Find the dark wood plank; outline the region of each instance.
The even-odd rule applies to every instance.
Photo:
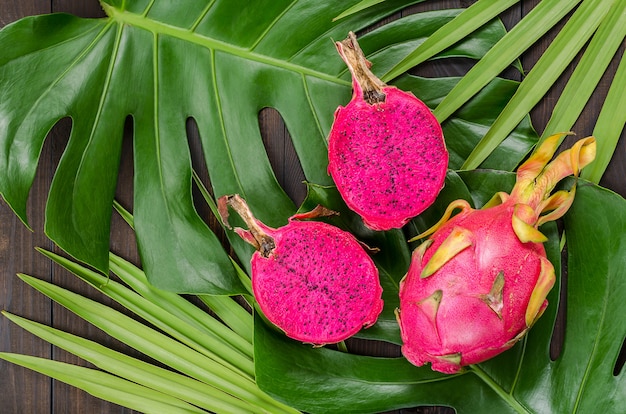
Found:
[[[71,128],[71,121],[64,119],[55,126],[46,139],[40,163],[29,201],[29,219],[34,232],[29,232],[3,203],[0,209],[0,266],[2,274],[1,307],[10,312],[92,339],[109,347],[133,354],[132,350],[109,337],[62,307],[53,303],[20,281],[14,274],[21,272],[44,279],[107,304],[111,302],[60,267],[53,265],[33,249],[38,246],[54,251],[55,247],[44,235],[43,227],[45,200],[52,177],[68,138]],[[30,412],[35,413],[55,412],[74,413],[90,412],[107,413],[127,413],[132,411],[96,398],[82,391],[34,372],[0,361],[0,383],[4,391],[0,396],[1,411],[8,413]],[[45,1],[21,2],[3,0],[0,4],[0,14],[3,26],[24,16],[61,11],[85,17],[100,17],[104,15],[98,2],[64,1],[55,2]],[[85,366],[90,365],[70,354],[41,340],[9,323],[6,318],[0,318],[1,350],[44,357]],[[112,248],[125,257],[137,261],[136,245],[131,231],[115,216],[112,231]],[[130,158],[125,157],[120,179],[122,183],[132,182]],[[120,200],[130,200],[132,188],[121,185],[117,195]]]
[[[49,133],[29,202],[29,216],[34,232],[28,231],[4,203],[0,203],[0,308],[98,341],[108,346],[130,353],[134,352],[33,291],[15,277],[17,271],[37,276],[110,305],[109,300],[86,286],[71,275],[43,258],[34,251],[35,246],[55,249],[43,234],[43,223],[45,200],[54,169],[66,142],[71,126],[69,120],[64,120]],[[42,413],[51,412],[74,413],[92,412],[103,413],[127,413],[131,410],[101,401],[83,392],[25,369],[0,361],[0,387],[4,390],[0,395],[0,411],[8,413]],[[260,114],[259,122],[267,152],[278,179],[295,203],[299,203],[305,196],[304,177],[291,143],[288,131],[278,112],[267,109]],[[97,1],[65,0],[44,1],[40,0],[19,1],[0,0],[0,27],[25,16],[56,11],[64,11],[84,17],[102,17],[102,11]],[[86,365],[66,352],[49,345],[9,323],[5,318],[0,318],[0,351],[17,352]],[[610,75],[615,71],[620,60],[616,57],[574,129],[578,136],[590,135],[602,101],[607,92]],[[129,122],[126,129],[126,138],[117,195],[124,206],[132,209],[132,157],[131,126]],[[134,237],[123,222],[114,215],[111,237],[112,250],[139,264]],[[618,150],[601,183],[625,196],[626,184],[623,179],[626,172],[626,156],[623,135]],[[548,121],[550,112],[572,70],[568,69],[561,80],[533,111],[531,115],[536,128],[541,131]],[[421,75],[440,76],[461,74],[469,66],[467,62],[452,66],[438,62],[419,69]],[[540,0],[525,0],[502,14],[503,22],[509,29]],[[525,54],[522,60],[525,68],[530,69],[557,33],[553,31]],[[474,1],[433,0],[410,8],[407,13],[442,7],[466,7]],[[209,185],[202,163],[202,151],[195,129],[190,125],[189,132],[194,165]],[[367,344],[361,349],[361,344],[355,343],[357,351],[388,355],[398,355],[398,349],[384,344]],[[425,407],[392,411],[396,413],[446,413],[452,411],[442,408]],[[208,210],[199,200],[198,210],[214,229],[219,226]]]
[[[45,203],[45,193],[53,172],[45,165],[39,169],[28,206],[28,213],[34,233],[27,230],[4,203],[0,208],[0,308],[46,324],[51,324],[51,302],[29,288],[15,276],[19,272],[37,274],[49,280],[51,271],[51,265],[40,259],[33,246],[42,246],[50,248],[50,244],[43,235],[43,217],[42,213]],[[52,388],[52,380],[32,371],[15,366],[4,361],[0,361],[0,387],[3,391],[0,395],[0,407],[10,413],[23,412],[49,412]],[[41,356],[47,358],[52,356],[51,346],[31,335],[27,334],[3,317],[0,320],[0,350],[10,351]],[[51,12],[49,3],[32,1],[26,2],[12,2],[2,1],[0,5],[0,22],[3,26],[12,22],[23,16]],[[51,159],[52,152],[49,146],[42,152],[42,159]]]

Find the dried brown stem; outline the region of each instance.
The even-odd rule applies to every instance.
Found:
[[[236,211],[248,227],[248,230],[234,229],[243,239],[255,247],[263,257],[267,257],[275,249],[275,243],[273,238],[264,231],[257,221],[244,199],[237,194],[232,195],[227,195],[223,196],[218,199],[218,211],[225,226],[230,229],[231,227],[228,221],[229,214],[228,209],[229,206]]]
[[[360,89],[364,100],[371,105],[385,101],[386,97],[383,89],[386,85],[370,71],[371,64],[366,58],[357,41],[356,36],[353,32],[350,32],[347,38],[340,42],[335,43],[338,52],[348,67],[352,75],[355,89],[358,94],[357,85]]]

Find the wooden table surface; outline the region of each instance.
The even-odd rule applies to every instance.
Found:
[[[45,200],[55,167],[66,144],[70,129],[69,121],[63,120],[52,129],[44,147],[28,206],[28,212],[33,233],[26,229],[4,202],[0,202],[0,308],[24,317],[98,341],[103,344],[134,355],[138,354],[114,340],[28,287],[15,276],[19,272],[39,277],[108,304],[112,303],[59,267],[53,265],[34,250],[35,245],[54,250],[53,244],[44,237],[43,228]],[[0,360],[0,413],[62,413],[66,414],[89,413],[126,413],[130,410],[105,402],[57,381]],[[279,180],[291,197],[298,203],[305,195],[302,172],[292,149],[285,126],[276,112],[266,110],[260,116],[260,124],[268,152]],[[0,0],[0,26],[4,26],[24,16],[54,12],[67,12],[83,17],[100,17],[105,15],[96,0]],[[18,352],[84,365],[78,358],[50,345],[17,327],[2,316],[0,320],[0,351]],[[626,144],[623,133],[614,157],[600,185],[604,185],[626,197]],[[605,76],[574,129],[579,137],[590,135],[609,85],[609,76]],[[138,254],[133,236],[116,215],[112,224],[112,251],[137,263]],[[125,205],[132,205],[132,186],[131,133],[127,130],[117,197]],[[566,79],[573,72],[570,67],[559,82],[531,113],[533,124],[539,133],[543,130]],[[503,22],[509,29],[540,0],[522,1],[502,15]],[[552,31],[522,57],[524,69],[529,70],[554,37],[556,31]],[[419,70],[421,75],[436,76],[458,75],[464,68],[460,65],[429,64]],[[473,1],[451,1],[437,0],[411,7],[407,12],[421,11],[432,8],[468,6]],[[393,411],[399,413],[450,413],[449,408],[416,408]],[[390,354],[397,353],[396,348],[380,345],[369,352]],[[610,65],[607,75],[615,73],[620,60],[616,56]],[[199,154],[201,148],[192,146],[192,153]],[[208,217],[208,211],[199,211],[203,216]],[[618,56],[625,52],[622,44]],[[191,127],[190,136],[196,134]]]

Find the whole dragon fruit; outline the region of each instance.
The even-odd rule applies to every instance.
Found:
[[[351,234],[329,224],[321,222],[298,220],[333,214],[334,212],[319,206],[311,212],[292,216],[286,226],[275,229],[267,226],[255,218],[244,200],[238,195],[220,197],[218,207],[223,222],[228,227],[228,206],[232,207],[246,223],[249,229],[235,228],[237,234],[257,249],[251,259],[251,277],[253,293],[261,310],[268,320],[285,332],[288,337],[307,343],[322,345],[340,342],[356,334],[360,329],[374,324],[383,308],[382,291],[376,266],[363,247]]]
[[[329,172],[348,207],[360,215],[367,226],[375,230],[385,230],[401,227],[432,204],[443,186],[448,164],[448,155],[440,125],[428,107],[413,95],[385,84],[370,71],[370,66],[358,44],[355,35],[351,32],[346,40],[335,43],[337,50],[352,74],[353,96],[349,104],[336,110],[334,122],[329,137]]]
[[[563,134],[549,137],[518,170],[516,183],[510,195],[500,192],[483,209],[475,210],[464,200],[457,200],[450,204],[440,222],[417,238],[431,236],[414,251],[408,272],[400,285],[400,306],[397,313],[403,343],[402,354],[417,367],[430,362],[433,370],[448,373],[456,373],[464,366],[481,362],[507,350],[522,338],[547,307],[546,296],[555,282],[554,268],[548,260],[542,243],[548,239],[538,229],[539,225],[561,217],[573,202],[575,187],[549,194],[561,179],[571,174],[576,174],[594,159],[596,146],[594,137],[590,137],[580,140],[549,163]],[[453,210],[462,210],[450,219]]]

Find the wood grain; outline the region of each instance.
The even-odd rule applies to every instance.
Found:
[[[54,170],[64,149],[72,123],[66,119],[55,126],[47,138],[28,205],[28,214],[32,232],[22,225],[5,203],[0,203],[0,308],[24,317],[84,336],[116,349],[136,355],[137,353],[109,337],[28,287],[15,276],[18,272],[34,275],[108,304],[110,301],[34,251],[36,245],[54,251],[54,245],[44,236],[43,227],[45,201]],[[83,392],[41,375],[0,360],[0,413],[128,413],[133,411],[102,401]],[[301,202],[307,192],[303,184],[304,176],[290,140],[288,131],[278,112],[267,108],[259,114],[259,123],[266,149],[277,178],[288,194],[297,203]],[[54,12],[67,12],[83,17],[102,17],[103,13],[97,1],[71,0],[32,0],[24,1],[0,0],[0,27],[26,16]],[[83,361],[34,337],[12,324],[5,318],[0,318],[0,351],[16,352],[85,365]],[[612,77],[620,59],[616,56],[574,129],[578,136],[590,135]],[[126,126],[123,156],[116,198],[126,207],[132,208],[132,126],[129,120]],[[618,149],[601,184],[626,197],[626,146],[623,133]],[[112,222],[111,239],[112,250],[138,264],[139,260],[133,234],[116,215]],[[537,130],[541,131],[548,121],[552,109],[571,72],[570,68],[530,115]],[[470,66],[470,62],[460,62],[456,65],[441,63],[428,64],[419,69],[420,74],[431,76],[459,75]],[[501,18],[507,28],[512,27],[540,1],[524,0],[504,13]],[[553,30],[525,54],[522,59],[523,67],[529,71],[557,33]],[[206,178],[206,169],[203,163],[197,133],[191,120],[187,131],[195,169]],[[392,17],[397,18],[403,14],[445,7],[465,7],[474,2],[434,0],[416,5]],[[357,345],[358,351],[387,355],[398,355],[398,348],[386,344]],[[451,409],[432,407],[422,407],[394,411],[389,413],[426,413],[435,414],[452,413]],[[208,209],[199,203],[199,211],[214,229],[219,225]],[[622,44],[619,56],[625,51]]]

